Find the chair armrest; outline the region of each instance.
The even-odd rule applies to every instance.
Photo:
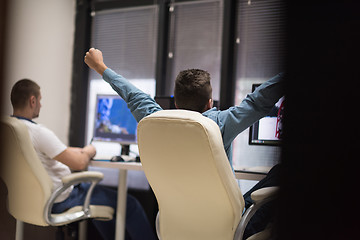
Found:
[[[269,201],[277,197],[278,191],[279,191],[279,187],[267,187],[256,190],[252,193],[251,194],[251,198],[255,204],[259,204],[262,201]]]
[[[161,240],[160,232],[159,217],[159,210],[156,216],[155,225],[155,226],[158,239]]]
[[[62,181],[64,185],[66,184],[73,183],[78,181],[80,182],[84,182],[96,180],[102,180],[104,176],[103,173],[99,172],[91,171],[82,171],[84,172],[79,172],[73,173],[62,178]],[[75,184],[70,184],[73,185]]]
[[[88,171],[73,173],[62,178],[63,186],[60,187],[54,190],[47,203],[45,208],[44,215],[45,219],[48,224],[53,226],[66,224],[75,221],[81,220],[90,217],[90,201],[91,195],[96,184],[103,179],[103,173],[100,172]],[[84,202],[81,211],[72,213],[65,217],[58,216],[50,214],[55,201],[59,195],[71,186],[78,184],[83,182],[91,182],[91,185],[88,191]]]
[[[279,187],[265,187],[267,188],[262,188],[255,191],[251,194],[251,197],[254,203],[246,210],[242,217],[235,233],[235,235],[234,239],[241,240],[242,240],[245,229],[248,223],[257,210],[266,203],[277,198]]]

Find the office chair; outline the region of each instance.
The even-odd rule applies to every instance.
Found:
[[[89,171],[79,172],[66,176],[62,180],[63,186],[57,189],[53,189],[53,184],[51,179],[47,173],[33,147],[26,125],[16,118],[10,117],[1,118],[1,141],[3,145],[3,156],[2,177],[8,189],[8,212],[17,220],[16,235],[16,239],[22,239],[22,222],[40,226],[62,226],[73,222],[91,218],[95,218],[99,220],[111,220],[113,215],[114,209],[107,206],[98,206],[90,205],[90,198],[94,187],[103,177],[102,173]],[[71,185],[75,185],[82,182],[91,182],[91,186],[88,192],[83,206],[76,206],[60,214],[52,214],[51,211],[54,202],[59,195]],[[84,238],[86,234],[83,232],[79,239]]]
[[[264,203],[273,199],[276,194],[276,188],[260,189],[252,194],[255,204],[242,215],[244,207],[244,200],[230,165],[224,149],[221,135],[218,125],[212,120],[196,112],[183,110],[163,110],[150,115],[141,120],[138,126],[138,139],[139,151],[143,169],[158,201],[159,210],[156,222],[157,235],[161,240],[188,239],[202,239],[211,240],[242,239],[245,228],[248,222],[257,209]],[[251,239],[262,239],[255,236]]]

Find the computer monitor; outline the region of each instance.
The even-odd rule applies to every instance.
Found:
[[[172,109],[176,109],[174,98],[173,96],[155,96],[154,99],[161,107],[161,108],[165,110]],[[213,107],[219,107],[219,101],[215,100],[213,102]]]
[[[282,122],[284,110],[284,97],[282,97],[274,106],[269,114],[261,119],[255,123],[250,127],[249,136],[249,145],[265,145],[276,146],[281,144],[282,140],[283,131]],[[262,84],[253,84],[252,91],[255,91],[256,88]]]
[[[126,103],[119,95],[113,95],[97,94],[96,104],[95,119],[93,134],[93,140],[100,141],[117,142],[121,144],[123,148],[128,150],[129,144],[137,144],[137,122],[132,114],[128,108]]]
[[[176,109],[175,103],[174,101],[174,97],[172,96],[155,96],[154,99],[161,107],[161,108],[165,110],[172,109]]]

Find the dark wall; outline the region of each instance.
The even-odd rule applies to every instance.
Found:
[[[285,123],[285,136],[282,161],[284,165],[278,234],[280,239],[358,239],[358,229],[360,225],[360,210],[359,201],[357,197],[359,161],[359,141],[358,137],[359,129],[358,119],[360,74],[359,68],[360,18],[360,5],[358,1],[308,1],[295,4],[292,0],[288,7],[288,20],[287,25],[288,42],[286,110]]]
[[[0,176],[0,239],[14,239],[15,235],[15,220],[7,213],[6,206],[6,196],[7,190]],[[1,0],[0,3],[0,94],[3,90],[4,80],[4,62],[5,40],[5,36],[7,1],[5,0]],[[0,155],[2,152],[2,148],[3,144],[0,141]],[[3,158],[0,158],[0,171],[3,162]],[[3,105],[0,98],[0,112]]]

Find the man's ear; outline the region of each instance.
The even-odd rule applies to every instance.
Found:
[[[207,104],[207,110],[211,109],[213,106],[213,100],[211,99],[210,98]]]
[[[36,104],[36,100],[37,100],[35,96],[33,95],[32,95],[29,100],[30,107],[33,108]]]

